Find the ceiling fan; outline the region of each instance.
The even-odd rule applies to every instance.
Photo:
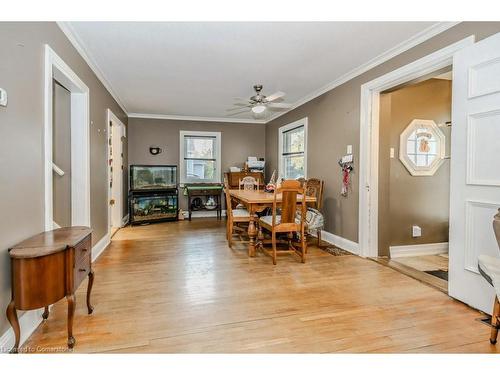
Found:
[[[238,108],[227,109],[229,117],[230,116],[250,111],[256,116],[263,114],[267,109],[276,110],[283,110],[291,108],[292,104],[281,102],[282,98],[285,96],[284,92],[279,91],[267,96],[261,93],[263,87],[260,83],[253,86],[256,93],[248,99],[236,98],[237,102],[232,104]]]

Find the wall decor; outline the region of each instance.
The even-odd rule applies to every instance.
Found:
[[[155,156],[161,153],[162,151],[162,149],[160,147],[156,146],[150,146],[149,150],[150,154]]]
[[[399,159],[408,170],[412,176],[433,176],[443,162],[445,157],[445,135],[434,121],[430,120],[414,119],[400,135],[400,142]]]

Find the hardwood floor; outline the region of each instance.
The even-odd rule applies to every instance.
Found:
[[[236,353],[319,352],[497,352],[497,347],[489,344],[489,327],[477,321],[481,314],[444,294],[390,268],[356,256],[332,256],[310,245],[306,264],[289,255],[280,256],[277,266],[273,266],[270,258],[260,253],[254,258],[248,258],[246,244],[237,244],[232,251],[226,244],[224,223],[211,219],[195,219],[191,222],[185,221],[121,229],[114,237],[112,243],[94,265],[95,277],[93,293],[94,315],[86,315],[85,284],[78,289],[74,333],[77,342],[73,352]],[[66,303],[62,300],[53,307],[49,319],[38,328],[24,346],[44,351],[66,347]]]

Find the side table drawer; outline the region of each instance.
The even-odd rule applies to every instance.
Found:
[[[76,290],[84,279],[86,278],[89,273],[91,269],[91,262],[90,253],[85,253],[87,254],[80,258],[75,258],[74,277],[74,290]]]

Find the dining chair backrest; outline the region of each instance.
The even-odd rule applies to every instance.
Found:
[[[280,187],[276,189],[274,193],[273,210],[273,226],[276,221],[276,215],[279,204],[278,200],[278,196],[281,195],[281,221],[279,225],[291,224],[296,225],[297,201],[300,194],[300,200],[302,213],[301,217],[305,217],[306,207],[305,203],[306,197],[304,188],[300,187],[300,182],[296,180],[284,180]],[[303,219],[301,224],[297,226],[303,225]]]
[[[227,184],[224,184],[224,192],[226,200],[226,214],[228,219],[231,220],[232,218],[232,202],[231,197],[229,193],[229,189]]]
[[[300,177],[300,178],[295,179],[300,182],[300,186],[303,187],[304,187],[306,183],[306,179],[304,177]]]
[[[242,179],[239,180],[239,190],[247,190],[254,191],[252,190],[258,191],[259,189],[260,180],[253,178],[255,177],[249,176],[247,176]]]
[[[314,208],[318,209],[316,210],[321,210],[322,206],[323,194],[324,185],[324,181],[321,180],[316,178],[311,178],[307,180],[306,179],[305,186],[306,195],[311,196],[316,198],[316,202],[312,204]]]

